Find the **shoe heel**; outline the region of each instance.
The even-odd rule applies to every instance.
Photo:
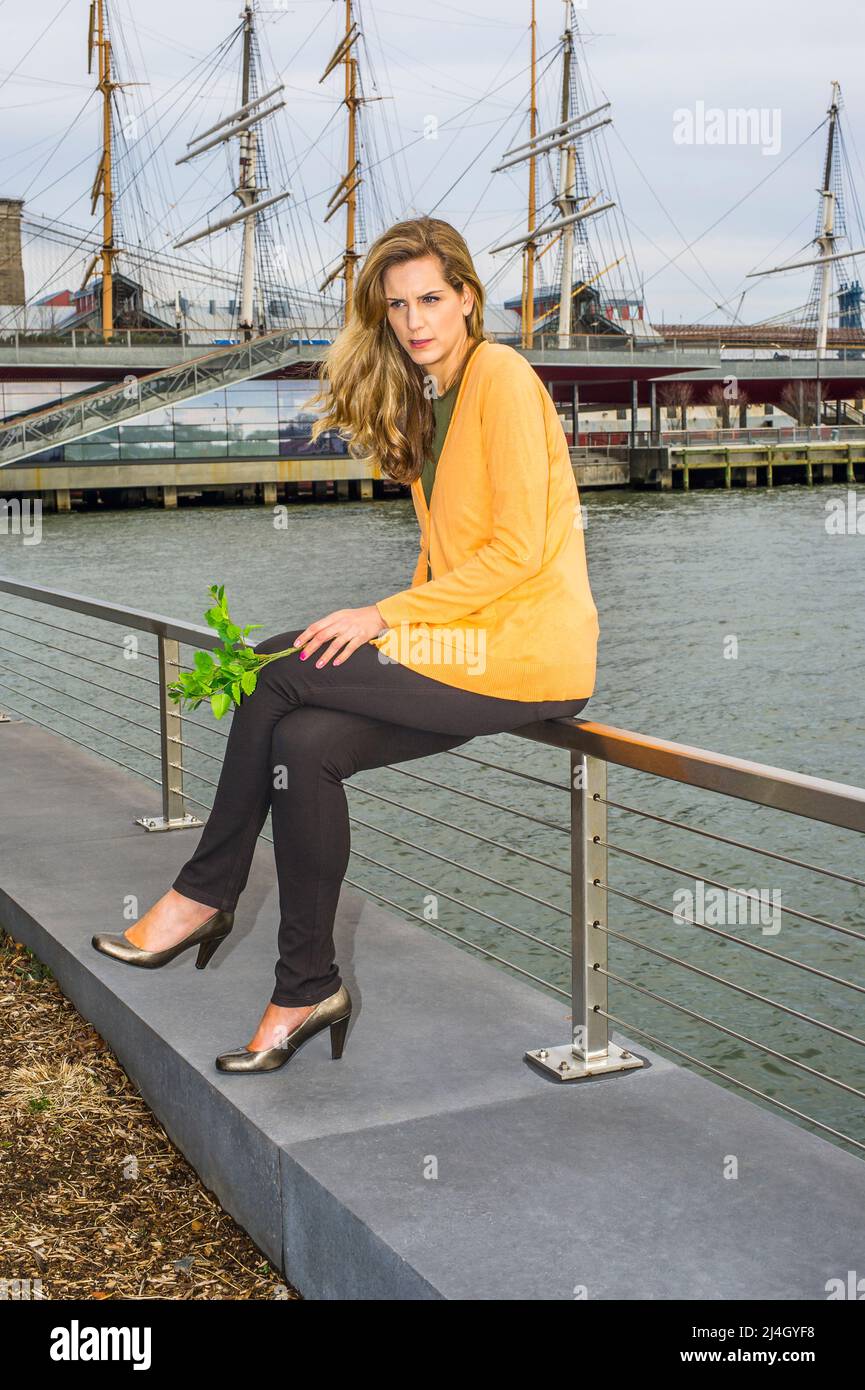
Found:
[[[350,1014],[330,1025],[332,1059],[340,1059],[342,1056],[348,1026],[350,1019]]]
[[[220,936],[202,942],[199,947],[196,962],[196,969],[203,969],[212,957],[217,948],[225,938],[225,936]]]

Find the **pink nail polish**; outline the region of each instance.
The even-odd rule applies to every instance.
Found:
[[[307,658],[310,654],[309,652],[302,652],[300,656],[301,661],[302,660],[306,660]]]

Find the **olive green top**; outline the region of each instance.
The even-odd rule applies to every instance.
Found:
[[[458,380],[440,396],[431,398],[435,422],[435,431],[432,448],[432,454],[427,458],[421,477],[421,481],[427,505],[429,508],[436,469],[448,429],[456,400],[459,385]],[[431,569],[428,560],[427,571],[427,581],[432,580]]]

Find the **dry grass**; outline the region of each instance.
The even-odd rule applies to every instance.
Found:
[[[223,1209],[161,1127],[103,1039],[62,994],[49,971],[25,947],[0,930],[0,1001],[4,1022],[0,1128],[0,1279],[41,1279],[44,1299],[189,1300],[300,1298],[246,1234]]]

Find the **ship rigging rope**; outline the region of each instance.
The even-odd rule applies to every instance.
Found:
[[[75,127],[88,106],[98,91],[94,88],[88,94],[78,112],[71,123],[65,127],[59,139],[56,143],[21,194],[22,201],[26,200],[30,191],[34,184],[57,153],[67,137]]]
[[[40,198],[67,177],[85,164],[90,163],[101,154],[101,143],[96,149],[88,153],[72,167],[65,169],[63,173],[35,194],[33,198]],[[169,96],[178,87],[183,86],[192,80],[197,68],[202,66],[213,58],[216,63],[219,59],[219,50],[230,40],[225,40],[217,49],[205,56],[188,74],[184,74],[168,91],[165,95]],[[76,196],[57,216],[58,221],[79,201],[80,195]],[[144,108],[141,114],[145,115],[156,106],[157,102],[163,98],[157,98],[149,106]],[[94,229],[98,224],[98,219],[94,224]],[[209,71],[206,76],[210,76]]]
[[[218,283],[221,279],[226,289],[234,284],[234,273],[222,272],[206,264],[184,259],[180,256],[168,257],[156,252],[150,252],[150,248],[135,247],[132,253],[141,265],[154,264],[166,273],[186,274],[189,278],[199,278],[205,282]],[[61,226],[36,223],[32,217],[25,216],[24,220],[27,224],[36,228],[36,239],[51,242],[60,246],[69,247],[71,242],[89,252],[97,251],[101,246],[99,236],[68,224]]]
[[[34,41],[15,67],[0,81],[0,90],[4,87],[19,70],[28,57],[52,28],[72,2],[72,0],[65,0],[58,11]]]
[[[853,173],[846,142],[845,133],[840,124],[837,127],[838,145],[847,181],[848,194],[852,203],[860,239],[859,244],[865,246],[865,223]]]
[[[837,130],[840,147],[845,156],[845,166],[848,176],[848,186],[851,191],[854,209],[857,215],[857,219],[862,237],[862,243],[865,244],[865,227],[862,220],[862,215],[849,162],[846,158],[846,150],[844,144],[842,128],[838,125]],[[789,236],[795,234],[804,222],[811,220],[812,214],[809,212],[800,220],[788,235],[763,257],[762,261],[770,259]],[[743,278],[725,303],[729,303],[735,298],[741,287],[745,282]],[[799,310],[792,310],[784,311],[787,315],[799,312]],[[801,307],[802,312],[807,312],[809,306],[807,304]],[[803,249],[813,244],[813,238],[802,248]],[[757,284],[747,287],[747,292],[757,287]],[[762,262],[758,262],[752,269],[757,270]],[[815,129],[819,130],[827,122],[825,121]],[[701,319],[694,321],[698,323],[705,321]],[[768,320],[760,320],[759,323],[764,323]],[[793,251],[793,255],[799,254]],[[771,323],[772,319],[767,321]]]
[[[84,232],[82,236],[76,243],[72,251],[58,267],[55,267],[49,279],[45,280],[35,295],[30,297],[37,297],[48,284],[50,284],[51,280],[56,279],[57,276],[74,257],[75,253],[79,250],[86,240],[93,237],[97,234],[98,224],[98,219],[91,229]],[[238,28],[223,41],[218,47],[214,55],[207,74],[205,78],[210,76],[213,69],[219,62],[223,50],[227,50],[235,40],[240,29],[240,25]],[[206,55],[192,70],[189,74],[185,75],[173,87],[169,89],[169,94],[178,86],[182,84],[186,85],[189,81],[195,72],[196,68],[200,68],[208,63],[210,55]],[[377,161],[368,167],[372,168],[381,164],[385,163],[387,159],[395,159],[396,155],[403,152],[418,141],[413,140],[402,146],[399,150],[390,153],[385,157]],[[455,120],[474,109],[485,97],[482,97],[471,103],[461,112],[457,113],[451,120]],[[94,156],[89,154],[71,169],[73,170],[65,170],[61,178],[67,177],[70,172],[72,172],[86,162],[89,162]],[[146,162],[149,162],[162,147],[170,136],[171,132],[170,130],[153,152],[152,151]],[[58,178],[41,190],[36,196],[39,197],[56,185],[62,179]],[[59,222],[64,215],[78,200],[77,198],[65,208],[55,220]],[[154,101],[149,106],[144,108],[142,115],[146,114],[158,103]],[[512,77],[502,84],[503,87],[509,85],[509,82],[515,79]],[[202,264],[201,269],[202,273],[207,273],[207,267]],[[182,115],[171,129],[173,130],[182,118]],[[120,198],[125,190],[121,189],[117,196]],[[304,203],[311,201],[311,197],[303,200]],[[312,197],[319,196],[318,193],[310,196]],[[36,239],[34,235],[29,241]],[[41,233],[37,230],[36,237]],[[485,96],[489,95],[489,91],[483,95]],[[88,98],[93,95],[91,91]],[[129,188],[129,183],[127,183],[126,188]],[[21,63],[26,59],[22,58]],[[327,124],[331,124],[329,119]],[[59,15],[54,18],[60,18]],[[556,50],[550,50],[551,53]],[[63,13],[62,10],[58,13]],[[303,156],[304,160],[307,157]],[[541,55],[544,57],[548,55]],[[30,243],[28,241],[25,245]],[[419,138],[425,138],[422,136]],[[35,181],[35,178],[31,183]],[[44,168],[44,163],[42,167]]]
[[[432,212],[444,201],[472,169],[479,159],[496,139],[500,138],[501,129],[504,125],[514,114],[513,109],[507,116],[503,118],[499,126],[467,167],[451,184],[444,192],[430,210]],[[541,80],[555,60],[558,52],[557,48],[549,52],[550,61],[541,73]],[[489,92],[483,94],[477,101],[483,101]],[[513,55],[513,50],[505,61],[507,63]],[[523,35],[520,34],[518,43],[523,42]],[[454,139],[458,137],[459,131],[454,134]],[[443,153],[439,162],[446,157]],[[491,174],[490,181],[495,176]]]
[[[167,97],[180,86],[188,90],[188,85],[197,70],[207,64],[207,70],[199,86],[191,97],[186,109],[197,97],[201,87],[211,77],[211,69],[215,69],[223,55],[223,50],[226,50],[235,39],[240,26],[213,50],[197,63],[190,72],[182,77],[165,93]],[[75,259],[76,254],[81,248],[86,239],[97,235],[101,219],[97,218],[90,229],[84,232],[83,237],[78,241],[69,254],[60,264],[54,268],[48,277],[30,297],[31,301],[39,298],[49,285],[56,279],[69,263]],[[48,190],[86,162],[91,162],[94,157],[101,152],[101,145],[94,153],[90,153],[70,170],[66,170],[61,176],[35,196],[39,197]],[[80,195],[76,196],[58,216],[56,220],[61,218],[79,201]],[[142,116],[152,109],[160,99],[157,98],[142,110]],[[35,236],[22,243],[22,250],[32,242]],[[9,321],[8,314],[0,323],[5,323]],[[122,190],[117,195],[118,199],[122,194]],[[150,157],[154,156],[155,150]],[[182,98],[178,97],[177,102]],[[163,140],[158,148],[163,144]]]
[[[207,70],[202,76],[197,89],[192,93],[188,102],[158,143],[136,169],[132,169],[126,182],[117,192],[117,202],[121,201],[131,187],[135,186],[136,194],[140,193],[137,182],[146,167],[154,160],[170,138],[185,120],[192,106],[199,98],[201,90],[211,78],[242,30],[242,26],[237,26],[233,32],[213,51],[212,58]],[[169,206],[165,215],[160,221],[165,222],[171,215],[173,208]],[[177,105],[182,97],[178,97],[173,106]],[[201,170],[193,183],[201,176]]]
[[[807,144],[826,123],[825,118],[777,165],[763,178],[736,201],[712,223],[674,255],[667,256],[648,233],[631,217],[624,213],[625,218],[648,243],[665,258],[661,263],[643,283],[644,287],[670,266],[674,266],[698,291],[709,299],[712,306],[708,313],[713,313],[731,303],[739,291],[744,279],[728,297],[719,303],[713,300],[683,267],[677,264],[678,260],[742,205],[785,164]],[[615,132],[629,158],[634,164],[661,209],[671,222],[678,235],[682,235],[672,218],[643,172],[638,162],[618,132]],[[698,322],[702,322],[708,315],[704,315]]]
[[[664,259],[643,283],[644,287],[669,267],[674,267],[703,295],[711,301],[712,307],[703,318],[716,311],[725,307],[735,299],[739,287],[726,299],[721,301],[713,300],[707,289],[700,285],[679,262],[682,257],[690,252],[708,282],[718,294],[722,294],[720,287],[716,285],[709,272],[698,256],[694,248],[706,237],[747,201],[804,147],[826,124],[825,118],[792,150],[750,189],[690,242],[685,242],[684,234],[667,208],[663,203],[617,129],[613,128],[628,157],[634,165],[661,210],[677,235],[683,243],[682,248],[674,254],[668,255],[645,233],[633,219],[622,213],[630,242],[630,226],[634,227],[641,237],[645,239]],[[196,92],[174,123],[155,147],[151,149],[139,170],[130,173],[129,177],[116,196],[120,200],[136,182],[144,168],[156,159],[158,155],[186,115],[193,101],[197,99],[199,93],[205,82],[211,78],[219,64],[224,58],[242,30],[242,25],[238,27],[218,45],[216,49],[195,64],[190,73],[183,77],[168,90],[167,96],[183,84],[187,91],[189,83],[198,70],[207,68]],[[20,69],[34,49],[60,18],[72,0],[65,0],[53,18],[16,65],[0,83],[0,87],[4,86]],[[57,152],[63,141],[80,118],[94,94],[94,90],[90,90],[87,99],[70,126],[66,129],[46,160],[42,164],[28,186],[27,193],[48,164]],[[98,220],[91,231],[85,231],[81,239],[77,241],[70,254],[52,273],[36,293],[38,297],[46,286],[54,280],[80,249],[87,239],[95,236]],[[157,266],[161,264],[159,260],[160,252],[158,248],[141,247],[139,242],[139,250],[132,246],[124,249],[124,253],[133,259],[138,259],[142,265],[151,262]],[[432,214],[461,182],[476,164],[478,159],[495,139],[498,132],[496,132],[464,171],[453,182],[430,209]],[[392,161],[395,167],[397,157],[416,144],[418,139],[426,138],[421,135],[370,163],[367,167],[370,171]],[[227,284],[233,283],[227,272],[217,272],[214,267],[209,267],[204,263],[190,261],[188,274],[192,277],[192,266],[196,266],[201,277],[213,278],[217,274],[223,275]],[[482,95],[448,120],[442,123],[443,127],[449,125],[472,111],[492,94],[489,87]],[[490,281],[491,285],[495,284],[510,266],[522,253],[522,249],[518,247],[513,256],[509,257],[504,265],[499,267]],[[76,169],[94,156],[88,155],[71,169],[65,170],[62,176],[43,189],[35,196],[40,197]],[[839,148],[844,165],[849,175],[850,171],[850,161],[843,135],[839,127]],[[289,215],[321,195],[317,193],[303,199],[300,203],[294,202],[286,209]],[[133,191],[138,200],[140,212],[142,216],[141,229],[145,230],[143,219],[145,215],[141,201],[141,189],[136,186]],[[861,226],[862,222],[861,208],[855,198],[855,187],[850,179],[855,211]],[[551,55],[551,63],[560,50],[558,44],[541,56],[541,60]],[[315,146],[311,143],[309,149],[296,163],[296,169],[300,168]],[[165,98],[159,98],[143,109],[141,115],[146,114]],[[162,266],[162,273],[170,273],[175,268],[166,261]],[[60,215],[61,218],[78,200],[77,196]],[[146,257],[140,253],[142,249],[146,251],[153,250],[153,258]],[[211,166],[209,164],[199,173],[198,178],[204,177]],[[161,225],[157,222],[149,225],[151,234]],[[167,221],[173,209],[170,208],[161,222]],[[335,116],[331,116],[324,126],[325,131]],[[511,77],[501,85],[505,87],[515,79]],[[176,106],[182,99],[182,93],[172,105]],[[31,241],[44,234],[37,231]],[[167,205],[167,198],[163,198],[163,206]],[[281,160],[283,167],[287,169],[284,159]],[[449,151],[440,156],[443,160]],[[282,157],[282,151],[278,149],[278,155]],[[180,258],[174,258],[175,266]],[[0,0],[0,7],[6,1]],[[125,158],[130,159],[129,151]],[[157,179],[159,171],[156,164]],[[303,42],[308,42],[311,35]],[[278,214],[274,214],[275,222]],[[150,135],[149,128],[146,133]]]
[[[300,218],[295,215],[294,196],[286,202],[275,206],[273,221],[279,229],[283,247],[291,244],[291,236],[284,236],[282,218],[294,234],[294,244],[300,248],[308,285],[316,282],[316,275],[314,270],[315,258],[321,266],[324,260],[317,222],[312,218]],[[275,141],[275,166],[280,187],[289,188],[308,154],[317,147],[332,121],[336,118],[339,108],[335,106],[323,129],[314,142],[309,141],[306,154],[301,158],[295,153],[292,136],[293,118],[291,114],[291,106],[286,106],[285,111],[288,135],[294,167],[294,176],[289,171],[289,164],[280,140]],[[266,32],[264,38],[271,67],[281,81],[327,16],[323,11],[321,18],[295,50],[285,69],[281,73],[275,61]],[[308,228],[311,228],[314,251],[310,250],[307,238]],[[296,295],[300,292],[293,288],[292,293]]]

